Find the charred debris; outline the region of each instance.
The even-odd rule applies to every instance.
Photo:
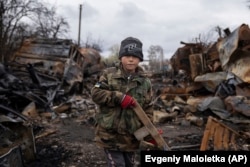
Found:
[[[232,32],[228,32],[226,37],[221,38],[210,46],[206,47],[200,43],[189,43],[181,42],[184,46],[177,49],[169,61],[169,70],[159,75],[148,71],[154,87],[154,123],[157,127],[162,125],[187,127],[194,126],[199,128],[203,134],[197,138],[189,138],[196,142],[183,143],[176,143],[176,138],[169,138],[167,134],[163,136],[172,147],[177,150],[187,149],[206,150],[249,150],[250,132],[250,84],[250,30],[247,24],[242,24]],[[90,100],[90,89],[97,80],[100,71],[105,67],[101,61],[101,55],[95,50],[88,48],[78,48],[71,40],[55,39],[27,39],[9,62],[0,65],[0,144],[0,163],[27,163],[35,159],[36,149],[35,139],[39,134],[41,138],[41,130],[45,123],[57,117],[62,117],[80,114],[85,116],[85,121],[90,124],[94,122],[94,116],[99,108]],[[10,160],[15,157],[15,161]]]
[[[104,66],[101,62],[101,56],[96,50],[89,48],[80,48],[73,44],[71,40],[57,39],[27,39],[9,62],[5,64],[0,64],[0,132],[0,151],[0,165],[11,163],[21,164],[21,162],[27,163],[35,159],[36,148],[35,143],[35,136],[42,130],[44,120],[49,120],[60,116],[60,112],[68,111],[78,107],[79,100],[78,95],[81,95],[84,104],[89,102],[85,97],[89,97],[90,86],[97,81],[97,75]],[[10,160],[14,157],[20,157],[15,161]],[[9,166],[16,166],[15,164]]]

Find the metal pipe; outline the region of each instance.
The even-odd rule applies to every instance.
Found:
[[[82,8],[82,4],[80,4],[80,8],[79,17],[79,25],[78,38],[78,45],[80,48],[80,42],[81,28],[81,18]]]

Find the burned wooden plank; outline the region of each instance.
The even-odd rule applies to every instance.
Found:
[[[238,150],[237,145],[236,135],[237,136],[239,136],[239,133],[238,133],[234,130],[220,122],[216,119],[211,116],[209,116],[208,119],[204,133],[200,149],[201,151],[210,150],[212,150],[211,149],[216,151],[221,150]]]
[[[200,149],[202,151],[206,150],[206,149],[208,145],[209,140],[211,132],[212,119],[208,119],[206,127],[204,131],[204,133],[201,146]]]
[[[217,124],[215,128],[215,132],[213,138],[214,136],[214,144],[213,142],[214,146],[214,150],[217,151],[219,150],[223,150],[222,144],[223,142],[223,132],[224,128],[222,127],[218,124]]]
[[[229,148],[229,143],[230,139],[229,141],[230,133],[231,132],[227,129],[224,129],[223,142],[222,140],[223,144],[222,142],[223,146],[223,148],[226,150],[230,149]]]

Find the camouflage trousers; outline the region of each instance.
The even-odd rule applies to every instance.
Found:
[[[105,152],[108,165],[108,167],[138,167],[138,152],[128,152],[118,151],[114,150],[104,149],[104,153]]]

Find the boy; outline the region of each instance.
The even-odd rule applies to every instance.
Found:
[[[135,137],[133,133],[143,126],[141,122],[132,108],[135,104],[134,98],[140,104],[150,119],[152,119],[153,111],[152,105],[150,105],[152,98],[152,86],[149,78],[145,74],[139,64],[143,60],[142,43],[139,39],[132,37],[128,37],[121,41],[119,56],[120,63],[115,67],[105,69],[99,79],[99,82],[92,88],[91,92],[92,100],[100,106],[100,111],[96,117],[97,123],[95,135],[95,140],[98,146],[103,147],[107,157],[108,166],[131,167],[134,165],[134,159],[135,153],[139,148],[139,142]]]

